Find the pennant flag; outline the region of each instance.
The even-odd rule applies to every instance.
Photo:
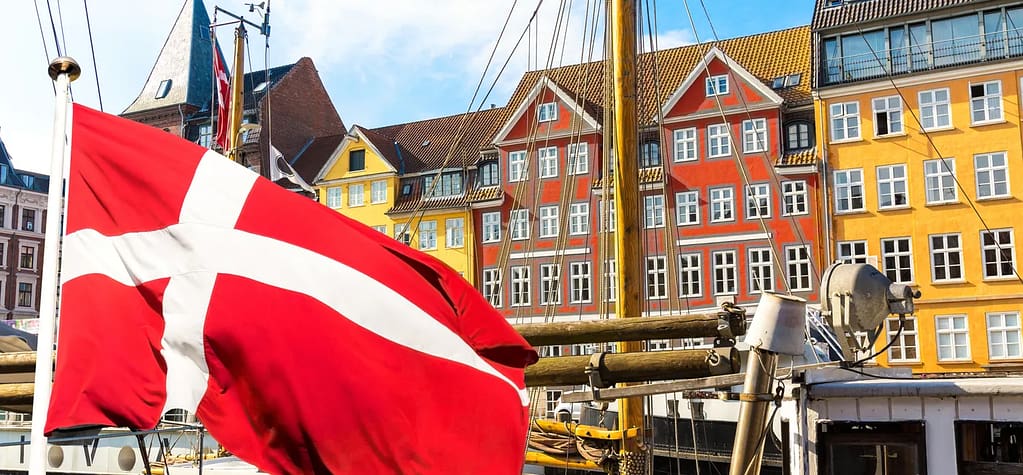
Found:
[[[230,101],[231,99],[229,78],[220,53],[220,48],[214,36],[213,61],[213,69],[218,108],[217,111],[217,126],[215,138],[215,142],[221,149],[226,151],[229,145],[229,134],[228,129],[229,121]]]
[[[192,410],[226,449],[269,473],[463,473],[520,474],[529,422],[523,367],[536,361],[538,355],[468,283],[443,263],[252,173],[220,155],[156,129],[74,105],[66,228],[62,251],[59,351],[46,431],[102,425],[151,430],[169,408]]]
[[[294,170],[285,158],[283,154],[271,143],[269,146],[271,151],[270,168],[269,174],[271,181],[275,182],[284,177],[308,193],[315,194],[315,190]]]

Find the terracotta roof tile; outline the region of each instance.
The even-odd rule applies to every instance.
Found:
[[[404,173],[417,173],[446,167],[457,168],[474,164],[478,158],[480,150],[487,147],[494,136],[499,125],[499,119],[504,116],[504,108],[492,108],[474,112],[383,127],[369,130],[370,134],[376,134],[378,138],[370,138],[396,169],[401,170],[400,161],[404,162]],[[396,140],[400,146],[400,157],[394,146]],[[377,144],[377,140],[387,141],[389,145]]]
[[[816,0],[811,26],[814,31],[853,25],[884,19],[921,13],[974,3],[984,3],[990,0],[838,0]]]
[[[338,134],[329,136],[316,138],[296,156],[291,164],[295,170],[306,182],[311,184],[315,179],[317,174],[331,157],[333,153],[344,138],[344,134]]]
[[[638,170],[639,184],[663,183],[664,172],[663,167],[659,166],[654,167],[642,168]],[[602,181],[603,177],[598,177],[594,179],[592,188],[598,188],[602,187]]]
[[[818,158],[816,148],[807,149],[788,153],[779,158],[777,165],[780,166],[793,166],[816,165],[818,162]]]
[[[503,192],[500,186],[488,186],[486,187],[479,187],[471,189],[467,195],[467,201],[471,203],[489,201],[498,199],[502,196]]]

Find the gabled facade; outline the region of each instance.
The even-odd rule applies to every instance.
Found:
[[[6,320],[20,320],[37,318],[39,313],[41,276],[45,231],[45,222],[49,181],[48,176],[15,169],[4,144],[0,140],[0,314]],[[17,327],[25,329],[33,326],[11,322]]]
[[[1023,191],[1020,94],[1023,78],[1023,43],[1019,43],[1023,2],[966,0],[838,2],[818,0],[814,15],[815,93],[821,156],[827,165],[829,224],[827,231],[828,252],[835,259],[874,264],[896,282],[908,283],[922,291],[914,314],[899,331],[899,320],[889,319],[875,347],[879,349],[894,337],[896,343],[877,359],[881,364],[904,365],[924,373],[1017,371],[1023,368],[1020,318],[1023,311],[1023,286],[1018,269],[1018,217]]]

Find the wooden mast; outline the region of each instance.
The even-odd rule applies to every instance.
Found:
[[[637,49],[636,30],[637,19],[635,0],[611,0],[611,59],[613,74],[614,124],[613,133],[614,153],[613,191],[616,220],[615,236],[616,264],[618,269],[617,296],[615,307],[616,318],[636,318],[641,315],[642,303],[640,291],[643,287],[642,270],[643,255],[638,216],[638,165],[637,161],[638,135],[636,112],[637,81],[636,72],[636,53]],[[618,400],[618,428],[623,431],[637,428],[636,436],[622,439],[619,466],[621,475],[645,474],[647,466],[647,449],[644,443],[644,403],[641,397]],[[617,344],[619,353],[642,351],[641,342],[628,341]]]
[[[239,150],[241,144],[239,135],[241,126],[244,106],[243,99],[244,57],[244,45],[247,34],[243,23],[239,22],[235,32],[233,75],[231,79],[231,97],[228,128],[228,154],[229,158],[244,165],[241,161]]]

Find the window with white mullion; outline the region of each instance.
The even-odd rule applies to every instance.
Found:
[[[588,152],[589,148],[587,143],[575,143],[567,145],[567,164],[566,175],[574,175],[585,174],[589,172],[588,167]]]
[[[698,145],[697,134],[697,128],[692,128],[679,129],[673,131],[674,141],[674,162],[694,161],[697,160],[697,149]]]
[[[728,75],[714,75],[706,78],[705,85],[706,83],[706,97],[710,97],[714,96],[727,94],[729,89],[728,79]]]
[[[808,246],[801,245],[797,246],[788,246],[785,248],[786,256],[786,264],[790,290],[795,291],[807,291],[812,290],[811,279],[811,260]]]
[[[1019,312],[988,312],[986,318],[988,337],[989,355],[991,359],[1006,359],[1023,357],[1021,350],[1021,337],[1020,316]]]
[[[726,157],[731,155],[731,147],[728,124],[716,124],[707,126],[708,144],[708,157],[712,158],[719,157]]]
[[[553,178],[558,176],[558,158],[557,147],[544,147],[538,149],[539,175],[540,178]]]
[[[574,203],[570,205],[569,224],[569,234],[574,235],[583,235],[589,233],[589,203],[583,202],[585,203]]]
[[[513,266],[510,268],[511,278],[511,298],[510,307],[530,306],[531,302],[531,287],[530,268],[527,266]]]
[[[1008,181],[1008,166],[1005,152],[978,154],[974,156],[974,161],[976,177],[976,190],[978,199],[993,198],[1001,198],[1010,197]]]
[[[645,228],[656,228],[664,226],[665,216],[664,196],[659,194],[657,195],[649,195],[644,197],[645,223]]]
[[[951,281],[961,281],[963,277],[961,237],[959,233],[929,235],[931,259],[932,280],[936,282]]]
[[[970,84],[969,89],[970,94],[971,116],[971,120],[973,124],[980,124],[999,121],[1003,120],[1001,82],[996,80],[977,84]]]
[[[783,213],[784,216],[802,215],[809,213],[808,206],[808,194],[806,181],[802,180],[793,180],[791,181],[785,181],[781,182],[782,188],[784,206]]]
[[[502,305],[501,269],[492,268],[490,269],[484,269],[482,277],[483,297],[494,307],[499,309]]]
[[[419,233],[419,248],[422,250],[435,250],[437,247],[437,221],[422,221],[419,226],[418,235]]]
[[[863,174],[862,169],[851,169],[847,170],[837,170],[834,172],[835,208],[835,212],[852,212],[864,210],[863,187]]]
[[[876,167],[878,192],[878,205],[879,209],[896,208],[908,206],[908,193],[905,164],[898,164],[894,165],[880,166]]]
[[[968,321],[966,315],[936,315],[935,320],[938,361],[967,361],[971,360]]]
[[[591,268],[589,262],[573,262],[569,264],[570,274],[570,303],[586,303],[592,301],[591,292]]]
[[[900,96],[892,96],[872,99],[872,103],[874,116],[874,126],[875,136],[881,136],[899,134],[903,133],[902,114],[902,102]]]
[[[903,327],[900,334],[899,327],[900,323],[899,318],[887,318],[886,322],[888,341],[896,339],[888,351],[888,359],[892,362],[906,362],[919,361],[918,334],[916,317],[905,317]],[[897,339],[894,338],[898,335]]]
[[[852,264],[866,264],[868,255],[867,250],[867,242],[864,240],[858,240],[854,241],[839,241],[836,246],[837,250],[837,259],[845,263]]]
[[[517,182],[525,180],[527,177],[527,168],[526,151],[515,151],[508,154],[508,161],[509,171],[508,178],[509,182]]]
[[[749,284],[749,292],[752,294],[761,293],[765,291],[769,292],[774,290],[774,279],[771,252],[770,248],[752,248],[748,250]]]
[[[538,122],[547,122],[556,121],[558,116],[558,108],[556,102],[541,103],[537,108]]]
[[[767,126],[766,119],[760,118],[758,119],[751,119],[743,121],[742,125],[743,133],[743,149],[744,153],[764,152],[767,148]]]
[[[891,238],[881,239],[881,250],[885,275],[893,282],[900,283],[910,283],[914,281],[912,263],[911,240],[907,237],[901,238]]]
[[[737,262],[736,251],[716,251],[711,254],[713,266],[714,284],[714,293],[717,295],[733,295],[737,294]]]
[[[733,188],[729,187],[723,188],[711,188],[709,191],[710,195],[711,217],[710,222],[725,222],[734,220],[734,193]]]
[[[499,242],[501,239],[501,217],[500,212],[487,212],[482,214],[482,241],[485,243]]]
[[[700,220],[699,203],[699,191],[694,190],[676,193],[676,220],[678,225],[690,225],[699,224]]]
[[[528,210],[524,209],[518,209],[510,211],[510,232],[512,240],[522,240],[529,239],[530,235],[529,229],[530,227]]]
[[[981,232],[981,242],[984,274],[984,278],[1010,278],[1015,277],[1014,257],[1015,253],[1013,229],[996,229],[989,231],[985,230]]]
[[[666,258],[663,256],[654,256],[646,258],[647,288],[647,297],[650,299],[663,299],[667,297],[667,279]]]
[[[770,193],[770,189],[769,184],[753,184],[746,187],[746,219],[765,218],[771,218]]]
[[[924,130],[951,128],[950,97],[948,88],[934,90],[922,91],[918,94],[920,109],[920,120]]]
[[[539,236],[541,238],[547,238],[556,237],[559,232],[559,212],[558,208],[555,204],[554,206],[543,206],[538,208]]]
[[[606,262],[606,265],[604,279],[604,291],[605,301],[610,302],[616,301],[617,293],[617,285],[618,281],[617,276],[617,268],[615,259],[611,259]]]
[[[844,103],[831,104],[829,108],[830,115],[831,137],[833,141],[851,140],[860,138],[859,115],[859,106],[858,102],[848,102]]]
[[[542,264],[539,266],[540,278],[540,288],[539,301],[540,305],[555,305],[561,303],[560,280],[560,271],[557,264]]]
[[[957,186],[955,180],[955,160],[952,158],[924,160],[925,183],[926,197],[927,204],[935,204],[954,203],[958,202]]]
[[[679,254],[679,277],[680,297],[698,297],[702,295],[702,273],[701,254],[697,253]]]
[[[464,218],[449,218],[445,220],[445,226],[446,248],[459,248],[464,246]]]

